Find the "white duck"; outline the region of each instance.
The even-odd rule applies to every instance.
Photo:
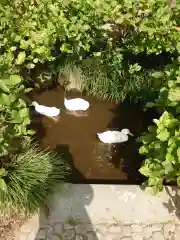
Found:
[[[102,133],[97,133],[98,137],[99,138],[101,142],[105,143],[110,144],[120,143],[128,141],[128,135],[134,136],[133,135],[130,131],[129,129],[123,129],[120,131],[111,131],[109,130]]]
[[[55,121],[57,121],[59,118],[60,113],[60,109],[59,109],[55,107],[49,107],[42,105],[39,104],[35,101],[34,101],[30,104],[35,107],[36,112],[37,112],[41,114],[51,118]]]
[[[64,100],[64,104],[67,110],[68,109],[70,111],[74,111],[75,114],[75,111],[86,111],[89,107],[90,106],[89,102],[81,98],[68,99],[67,100],[65,96]]]

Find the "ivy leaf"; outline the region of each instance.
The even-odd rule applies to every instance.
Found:
[[[5,182],[1,177],[0,180],[0,189],[5,192],[7,192],[7,186]]]
[[[15,123],[21,123],[22,121],[21,117],[20,116],[19,111],[13,110],[12,111],[12,121],[10,122]]]
[[[180,54],[180,42],[177,42],[176,47],[177,50]]]
[[[149,103],[146,103],[145,107],[150,108],[155,106],[156,104],[152,102],[147,102]]]
[[[26,93],[27,93],[33,90],[33,88],[27,88],[23,91]]]
[[[21,52],[20,52],[17,57],[16,62],[17,65],[20,65],[24,63],[26,56],[26,55],[25,51]]]
[[[32,135],[34,135],[36,132],[37,131],[31,130],[27,130],[27,134]]]
[[[157,72],[152,73],[152,77],[157,78],[163,78],[164,77],[164,73],[160,71],[155,71]]]
[[[4,168],[0,168],[0,177],[7,175],[6,174],[6,170]]]
[[[171,88],[169,91],[168,95],[168,99],[173,102],[180,101],[180,87],[175,87],[177,88]]]
[[[180,175],[177,179],[177,183],[179,187],[180,185]]]
[[[179,162],[180,160],[180,147],[178,147],[177,151],[177,155]]]
[[[146,166],[142,166],[139,170],[139,172],[143,175],[147,177],[150,176],[150,169]]]
[[[10,91],[8,87],[6,85],[4,80],[0,79],[0,89],[5,92],[8,93],[10,93]]]
[[[148,153],[148,147],[146,146],[142,146],[141,148],[140,146],[139,153],[139,154],[143,155]]]
[[[161,130],[157,136],[158,139],[164,142],[165,141],[167,141],[170,135],[170,134],[167,129],[162,129],[164,130]]]
[[[11,99],[9,95],[4,93],[1,93],[0,96],[0,104],[3,105],[10,106],[11,104]]]
[[[26,118],[29,114],[28,108],[23,108],[19,110],[20,119],[21,118]]]
[[[21,77],[18,75],[11,75],[7,82],[8,87],[9,86],[13,86],[12,87],[16,85],[21,83]]]

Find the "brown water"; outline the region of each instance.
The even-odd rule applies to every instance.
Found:
[[[142,157],[138,153],[138,145],[135,140],[143,131],[147,130],[147,126],[151,123],[152,115],[142,112],[138,105],[122,104],[118,104],[112,101],[101,101],[90,96],[82,97],[90,102],[90,107],[87,112],[87,116],[78,117],[68,113],[64,108],[64,93],[61,88],[57,88],[54,90],[49,90],[31,93],[30,98],[41,104],[48,106],[56,106],[62,110],[59,121],[55,122],[47,117],[38,115],[33,117],[32,122],[33,128],[37,130],[37,137],[40,143],[41,148],[45,149],[48,148],[58,151],[63,152],[73,169],[71,182],[101,182],[105,183],[109,181],[127,183],[137,183],[143,180],[138,171],[142,161]],[[120,130],[123,128],[129,128],[130,130],[135,136],[130,138],[128,142],[121,144],[116,144],[114,149],[100,142],[95,134],[98,132],[102,132],[108,129],[108,128]],[[73,93],[68,94],[68,98],[80,96],[80,95]]]

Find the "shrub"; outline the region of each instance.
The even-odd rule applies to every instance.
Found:
[[[155,102],[148,102],[145,107],[156,107],[162,115],[159,119],[154,120],[156,126],[149,126],[149,132],[143,134],[143,136],[138,139],[142,144],[139,150],[140,154],[142,154],[146,156],[145,160],[142,165],[139,171],[148,178],[148,186],[152,188],[155,193],[162,190],[164,180],[167,182],[172,181],[176,181],[180,187],[180,154],[179,156],[180,148],[180,115],[179,117],[180,109],[180,81],[179,76],[180,70],[178,61],[169,67],[170,68],[165,71],[164,76],[169,78],[168,85],[160,89],[159,95]]]
[[[152,188],[153,192],[156,193],[162,189],[164,180],[167,182],[176,181],[180,187],[180,119],[173,117],[173,115],[165,111],[162,115],[159,120],[154,118],[154,122],[156,125],[151,126],[148,128],[149,132],[145,134],[138,139],[139,142],[143,143],[143,146],[139,149],[139,153],[145,155],[145,160],[139,171],[142,174],[148,178],[147,182],[148,186]]]
[[[175,9],[168,6],[168,0],[124,0],[120,2],[117,0],[89,0],[85,1],[77,0],[71,0],[67,1],[59,0],[2,0],[0,6],[0,36],[1,40],[0,47],[0,121],[1,125],[0,130],[0,162],[4,165],[4,159],[10,160],[19,149],[20,144],[16,142],[27,138],[33,133],[27,130],[27,126],[30,122],[28,109],[25,103],[22,99],[22,95],[28,91],[25,86],[25,79],[20,75],[23,71],[26,75],[40,63],[48,61],[52,61],[59,57],[63,58],[71,56],[81,60],[88,56],[92,56],[97,59],[110,69],[104,72],[97,70],[94,74],[87,72],[88,79],[87,88],[90,93],[96,94],[100,97],[110,97],[123,100],[126,95],[134,97],[136,94],[140,98],[146,99],[147,94],[147,90],[155,92],[158,90],[160,85],[154,85],[152,78],[137,62],[128,65],[127,69],[123,70],[124,52],[155,54],[159,54],[163,52],[175,53],[179,54],[180,50],[180,37],[179,26],[180,6],[178,2]],[[170,100],[171,108],[174,101],[172,96]],[[38,80],[44,84],[44,77]],[[174,92],[168,90],[171,97]],[[176,93],[178,93],[178,87],[176,87]],[[109,60],[107,65],[106,57]],[[99,95],[102,90],[103,85],[103,92]],[[46,80],[49,81],[48,75]]]
[[[4,211],[11,211],[10,214],[20,213],[24,213],[28,214],[37,211],[40,207],[44,205],[47,196],[51,191],[56,184],[61,183],[67,180],[69,172],[69,168],[62,154],[52,153],[54,152],[40,151],[36,145],[28,141],[23,144],[24,151],[12,157],[10,161],[2,163],[2,168],[0,172],[2,178],[5,184],[0,184],[0,205],[1,213]]]

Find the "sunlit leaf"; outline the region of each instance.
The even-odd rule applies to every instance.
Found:
[[[149,103],[146,103],[145,107],[150,108],[156,106],[156,104],[152,102],[147,102]]]
[[[177,183],[179,187],[180,185],[180,175],[177,179]]]
[[[11,75],[7,82],[8,87],[9,86],[13,86],[12,87],[16,85],[21,83],[21,77],[18,75]]]
[[[157,72],[152,73],[152,77],[157,78],[163,78],[164,77],[164,73],[159,71],[155,71]]]
[[[36,132],[37,131],[31,130],[27,130],[27,134],[32,135],[34,135]]]
[[[164,129],[160,131],[158,135],[157,133],[157,138],[161,140],[162,141],[167,141],[170,135],[170,134],[167,129]]]
[[[140,146],[139,153],[142,154],[147,154],[148,152],[148,147],[146,146],[142,146],[141,148]]]
[[[0,89],[5,92],[8,93],[10,92],[9,89],[5,83],[5,81],[1,79],[0,80]]]
[[[28,108],[23,108],[19,110],[19,114],[21,118],[24,118],[28,116],[29,115],[29,111]]]
[[[11,99],[10,95],[4,93],[0,93],[0,104],[8,106],[11,105]]]
[[[7,186],[5,182],[1,177],[0,179],[0,190],[5,191],[3,192],[7,192]]]
[[[24,92],[27,93],[33,90],[33,88],[25,88]]]
[[[180,101],[180,87],[175,87],[177,88],[173,88],[169,90],[168,99],[173,102],[174,101]]]
[[[145,176],[148,177],[150,173],[150,169],[146,166],[142,166],[139,170],[140,173]]]
[[[7,175],[6,174],[6,170],[4,168],[0,168],[0,177]]]
[[[20,52],[17,57],[16,62],[17,65],[20,65],[24,63],[26,56],[26,55],[25,51],[21,52]]]

